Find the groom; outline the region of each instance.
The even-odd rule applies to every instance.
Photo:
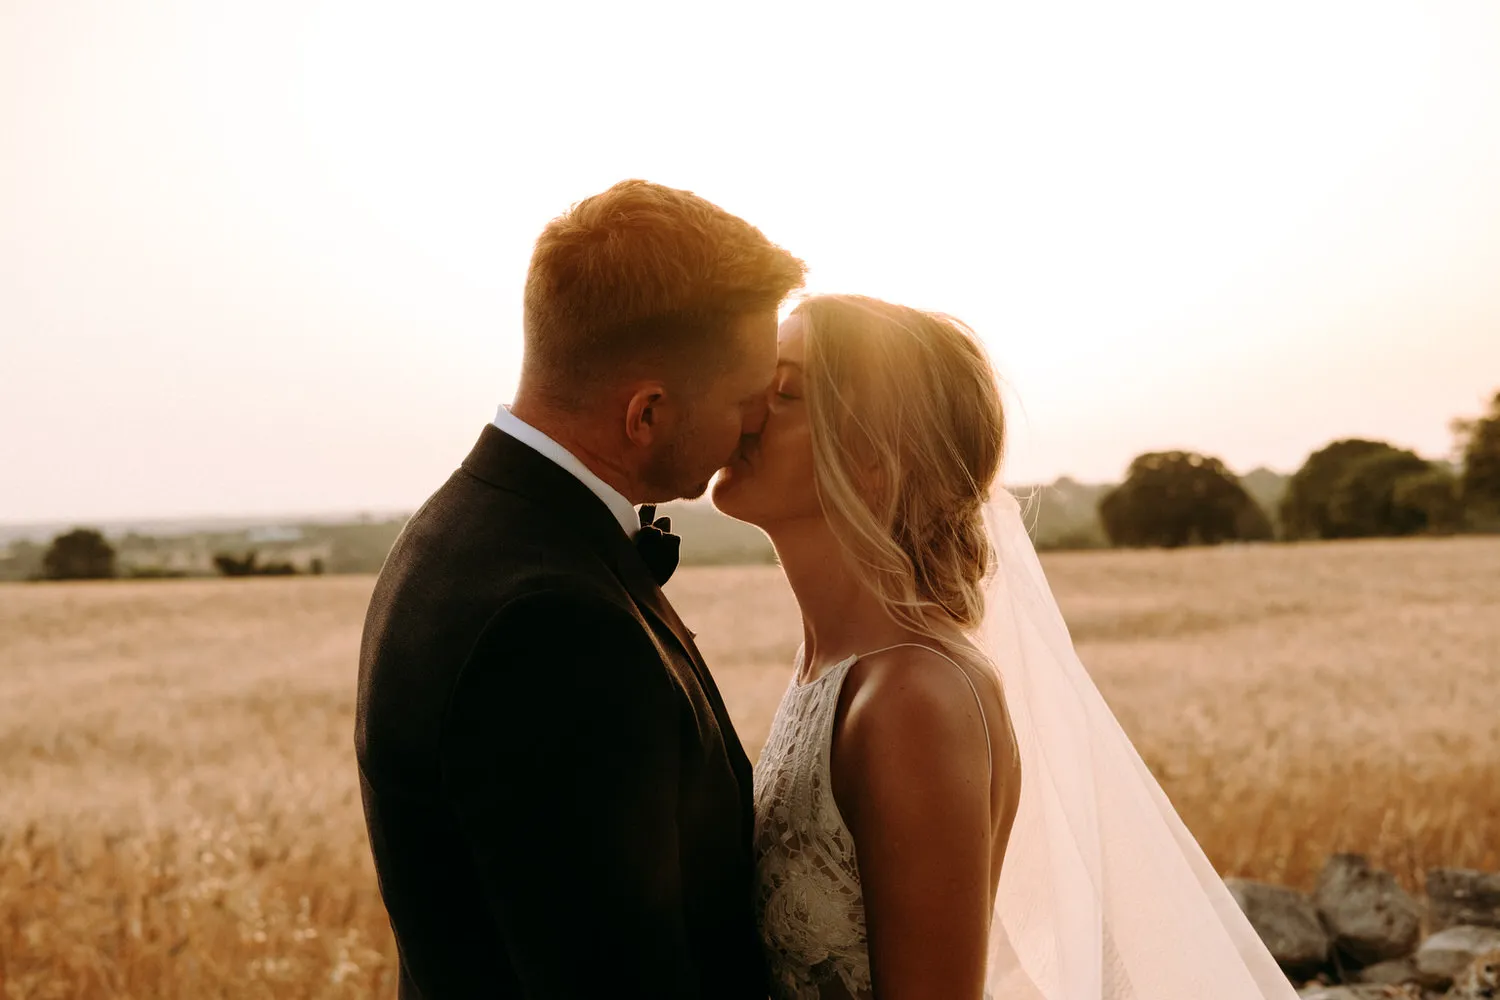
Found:
[[[751,903],[751,767],[694,641],[659,588],[676,562],[676,537],[634,506],[700,495],[746,434],[758,432],[775,366],[778,305],[803,280],[804,266],[741,219],[688,192],[628,180],[581,202],[546,227],[536,244],[525,286],[523,370],[515,402],[498,413],[460,467],[412,518],[386,561],[369,606],[361,650],[356,741],[364,808],[380,886],[400,951],[401,998],[719,998],[764,1000],[766,987]]]

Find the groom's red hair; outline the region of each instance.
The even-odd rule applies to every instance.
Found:
[[[627,180],[579,202],[548,224],[537,240],[527,276],[524,301],[525,367],[527,379],[558,404],[577,406],[607,379],[649,372],[675,376],[723,369],[733,362],[734,339],[726,334],[733,320],[747,313],[776,308],[804,279],[805,265],[747,222],[692,193],[639,180]]]

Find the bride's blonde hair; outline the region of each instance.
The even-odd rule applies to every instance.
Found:
[[[893,619],[918,633],[942,640],[945,623],[967,631],[977,627],[983,614],[982,583],[992,557],[984,526],[983,506],[1001,465],[1004,442],[1003,410],[995,374],[975,334],[956,319],[861,296],[826,295],[807,298],[793,311],[803,324],[805,343],[804,392],[811,422],[816,484],[821,505],[836,537]]]

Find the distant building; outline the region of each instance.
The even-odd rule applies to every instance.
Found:
[[[263,526],[248,529],[245,534],[247,543],[252,546],[257,546],[269,543],[276,544],[293,543],[301,541],[305,537],[303,530],[297,527],[277,526]]]
[[[123,543],[116,548],[116,564],[119,575],[125,577],[136,575],[177,574],[192,576],[216,574],[212,552],[197,538],[180,539],[149,539],[150,545],[135,546]]]

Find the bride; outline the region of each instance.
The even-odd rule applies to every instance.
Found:
[[[800,606],[805,638],[755,775],[757,913],[776,1000],[1039,1000],[1289,1000],[1296,995],[1130,744],[1077,659],[1013,498],[995,484],[1003,453],[1003,413],[994,374],[974,334],[949,317],[855,296],[820,296],[805,300],[781,326],[777,375],[764,429],[720,476],[712,496],[719,509],[768,532]]]

